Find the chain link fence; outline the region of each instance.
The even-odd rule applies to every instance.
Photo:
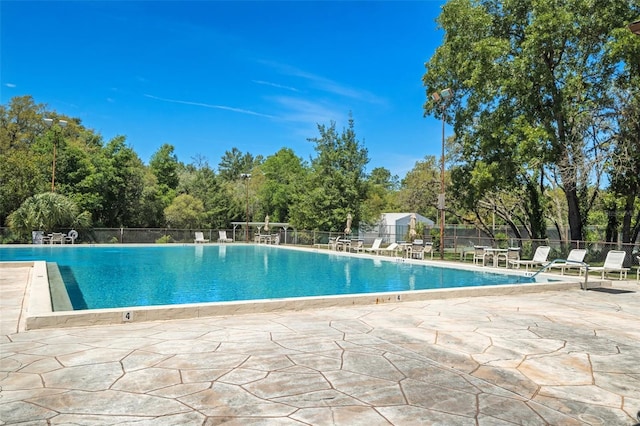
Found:
[[[521,258],[531,258],[536,248],[541,245],[547,245],[551,247],[550,259],[564,259],[572,248],[587,248],[586,263],[601,264],[610,250],[623,250],[628,254],[624,266],[629,267],[639,264],[636,256],[640,256],[640,240],[633,243],[605,242],[603,238],[587,241],[568,241],[559,237],[555,229],[548,229],[549,238],[542,240],[533,240],[529,238],[517,238],[506,228],[496,230],[493,238],[471,226],[449,225],[445,227],[444,250],[444,258],[450,260],[465,260],[465,255],[473,250],[473,245],[480,245],[498,247],[521,247]],[[218,243],[220,229],[125,228],[92,228],[79,231],[75,244],[148,244],[171,243],[183,244],[194,243],[196,231],[202,232],[204,237],[212,243]],[[387,227],[379,226],[356,230],[350,235],[346,236],[342,233],[276,228],[270,230],[270,241],[282,244],[320,247],[328,247],[330,240],[339,236],[362,241],[365,246],[371,245],[376,238],[382,238],[384,245],[394,242],[409,241],[409,229],[396,226]],[[232,229],[225,229],[227,236],[237,242],[254,242],[257,230],[250,227],[247,235],[243,226]],[[433,227],[424,231],[424,235],[415,237],[434,244],[436,255],[440,253],[439,228]],[[9,228],[0,228],[0,241],[5,244],[16,242]],[[589,236],[599,237],[605,231],[590,227],[588,231]],[[68,234],[71,229],[61,229],[57,231]]]

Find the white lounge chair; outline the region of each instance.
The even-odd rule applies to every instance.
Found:
[[[599,267],[590,267],[588,271],[601,271],[601,279],[605,279],[605,274],[609,272],[619,272],[620,276],[620,280],[626,279],[629,268],[622,267],[627,253],[623,251],[612,250],[608,252],[603,266]]]
[[[204,238],[203,232],[195,232],[194,244],[195,243],[207,243],[211,240]]]
[[[376,238],[372,244],[372,246],[367,248],[366,246],[364,249],[367,253],[368,252],[379,254],[380,250],[380,246],[382,242],[382,238]]]
[[[548,263],[547,260],[550,250],[550,246],[538,246],[534,254],[533,259],[529,260],[509,260],[509,264],[517,268],[524,265],[527,272],[530,265],[532,267],[537,266],[542,266]]]
[[[572,249],[568,255],[566,261],[553,263],[549,265],[549,269],[557,268],[561,268],[561,274],[564,275],[566,269],[576,268],[581,272],[584,268],[583,262],[587,251],[586,249]]]
[[[227,243],[235,241],[231,238],[227,237],[226,230],[219,230],[219,237],[218,242],[223,243]]]
[[[397,254],[400,249],[399,244],[394,242],[395,243],[392,243],[388,246],[384,248],[380,248],[378,252],[382,254],[397,255]]]

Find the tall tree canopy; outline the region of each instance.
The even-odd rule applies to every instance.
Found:
[[[617,31],[640,14],[640,7],[636,0],[571,0],[560,2],[553,0],[451,0],[444,6],[438,22],[445,32],[444,42],[427,64],[423,81],[429,95],[449,86],[455,94],[448,110],[442,110],[436,101],[428,99],[424,106],[427,114],[446,114],[447,121],[452,122],[461,147],[459,161],[462,172],[456,174],[458,187],[467,189],[468,204],[474,204],[488,193],[514,189],[525,190],[529,225],[535,236],[542,237],[545,183],[556,182],[565,195],[571,240],[583,239],[586,220],[600,186],[604,162],[602,157],[612,150],[612,136],[617,131],[605,117],[611,105],[610,93],[612,77],[621,69],[622,56],[613,61],[608,51],[617,38]]]
[[[356,227],[361,219],[363,203],[367,196],[367,191],[365,168],[369,161],[367,149],[356,139],[353,117],[350,117],[348,127],[338,134],[334,121],[330,126],[318,125],[320,137],[308,139],[314,143],[317,156],[311,160],[311,169],[305,180],[300,182],[296,195],[295,207],[291,212],[292,221],[298,228],[330,230],[335,231],[344,229],[347,213],[352,215],[352,227]]]

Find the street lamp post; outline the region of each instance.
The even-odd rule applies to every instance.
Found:
[[[56,158],[56,149],[58,137],[58,132],[54,128],[53,151],[52,169],[51,188],[51,192],[55,192],[55,180]],[[54,120],[50,118],[44,118],[44,121],[48,128],[53,128]],[[68,121],[64,120],[58,120],[57,124],[61,127],[66,127]]]
[[[245,179],[246,195],[246,220],[245,235],[245,239],[248,244],[249,240],[249,198],[248,181],[251,177],[251,174],[246,173],[242,173],[240,176],[244,181]]]
[[[440,193],[438,199],[438,208],[440,211],[440,258],[444,260],[444,238],[445,216],[445,135],[445,110],[449,101],[452,99],[452,91],[449,87],[439,92],[435,92],[431,95],[434,101],[439,105],[442,116],[442,138],[441,161],[441,171],[440,175],[441,181]]]

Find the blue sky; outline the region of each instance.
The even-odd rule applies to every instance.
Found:
[[[441,123],[434,117],[423,117],[424,89],[421,80],[427,62],[443,39],[434,22],[444,1],[277,1],[38,1],[0,1],[1,52],[0,101],[5,105],[13,96],[30,95],[48,108],[81,119],[84,125],[101,134],[105,141],[122,134],[145,162],[164,142],[173,145],[180,161],[190,163],[195,156],[204,156],[215,169],[225,151],[234,148],[265,157],[287,146],[305,160],[314,155],[313,144],[306,139],[319,136],[317,124],[329,125],[334,120],[340,132],[346,125],[349,112],[354,116],[356,136],[370,152],[368,170],[383,166],[402,178],[424,155],[440,155]]]

